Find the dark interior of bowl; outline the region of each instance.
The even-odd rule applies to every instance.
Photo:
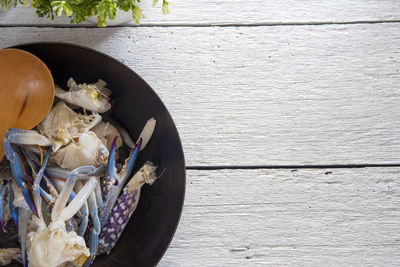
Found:
[[[52,43],[35,43],[22,45],[16,47],[33,53],[45,62],[49,68],[56,83],[65,89],[67,80],[72,77],[79,83],[92,83],[102,79],[107,82],[109,88],[112,92],[112,98],[119,99],[112,112],[112,117],[126,127],[134,140],[138,137],[142,128],[147,120],[152,117],[157,118],[157,124],[155,132],[147,146],[139,155],[136,162],[136,170],[149,160],[158,165],[158,174],[163,174],[152,186],[147,185],[143,186],[139,204],[115,247],[111,251],[109,255],[102,255],[96,258],[93,266],[155,266],[166,250],[175,232],[180,216],[183,204],[185,188],[185,168],[184,157],[180,139],[173,121],[165,106],[150,86],[133,71],[115,59],[91,49],[70,44]]]

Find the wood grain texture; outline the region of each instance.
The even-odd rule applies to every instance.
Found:
[[[163,28],[157,27],[96,29],[0,28],[0,43],[2,47],[33,41],[63,41],[81,44],[100,50],[120,60],[138,73],[156,90],[172,114],[181,136],[188,165],[324,164],[359,163],[398,163],[400,156],[400,94],[398,89],[400,78],[399,66],[400,50],[400,23],[380,24],[255,27],[183,27]]]
[[[365,21],[376,21],[383,20],[387,21],[400,19],[400,2],[393,0],[340,0],[336,1],[326,0],[305,0],[301,1],[293,0],[250,0],[246,1],[238,0],[201,0],[195,1],[171,0],[175,5],[171,7],[171,13],[167,16],[163,16],[160,8],[151,8],[152,0],[142,0],[142,6],[147,18],[142,21],[143,25],[204,25],[237,24],[241,25],[258,24],[301,23],[335,23]],[[68,18],[59,18],[54,21],[48,21],[37,17],[32,10],[28,9],[19,8],[15,10],[12,9],[6,13],[0,13],[0,25],[30,25],[34,24],[63,25],[69,24]]]
[[[365,169],[277,170],[244,170],[188,171],[187,194],[182,218],[175,237],[160,266],[325,266],[397,266],[400,261],[400,195],[399,168],[363,168]]]

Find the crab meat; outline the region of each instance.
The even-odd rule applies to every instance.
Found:
[[[54,106],[46,117],[37,127],[39,133],[54,141],[55,143],[53,146],[53,151],[57,151],[60,147],[69,143],[73,138],[78,137],[82,134],[88,131],[98,123],[101,121],[101,116],[96,113],[89,115],[85,115],[76,113],[63,102],[61,101]]]
[[[69,86],[69,91],[65,91],[56,85],[55,90],[55,96],[70,104],[75,105],[94,112],[103,113],[107,111],[111,108],[111,104],[108,103],[111,92],[106,88],[106,82],[100,80],[94,84],[77,84],[73,78],[70,78],[67,83],[68,88]]]
[[[88,131],[88,132],[81,134],[77,140],[72,142],[71,143],[55,152],[53,158],[60,167],[72,170],[80,166],[88,165],[99,166],[107,162],[109,152],[101,141],[94,132]]]
[[[105,122],[101,121],[91,129],[99,138],[108,149],[109,151],[111,148],[112,143],[113,139],[117,136],[120,136],[120,134],[116,128],[111,124],[108,122]],[[122,144],[122,140],[118,139],[116,143],[116,149],[118,149]]]

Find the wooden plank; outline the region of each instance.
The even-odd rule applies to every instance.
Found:
[[[255,27],[174,27],[112,28],[104,29],[0,28],[0,43],[2,47],[28,42],[50,40],[77,43],[98,49],[122,61],[140,74],[157,92],[166,104],[177,124],[182,140],[188,165],[324,164],[359,163],[398,163],[400,156],[400,95],[397,90],[400,80],[399,64],[400,52],[400,38],[399,23],[381,24]]]
[[[303,169],[295,171],[291,170],[244,170],[188,171],[187,191],[183,215],[175,237],[160,266],[343,266],[397,266],[400,261],[400,197],[399,168],[365,168],[363,169]]]
[[[142,5],[147,18],[143,21],[143,25],[189,25],[234,24],[244,25],[249,24],[268,24],[291,23],[336,23],[361,21],[400,20],[400,2],[387,0],[340,0],[336,1],[324,0],[319,1],[315,0],[300,1],[292,0],[265,0],[267,1],[253,0],[244,1],[238,0],[201,0],[195,1],[173,0],[174,6],[171,6],[171,13],[167,16],[163,16],[160,8],[151,8],[151,0],[144,0]],[[68,18],[60,18],[55,21],[48,21],[44,19],[37,18],[33,11],[28,8],[19,8],[16,10],[12,9],[6,13],[0,13],[0,25],[22,25],[33,24],[66,25],[70,24]]]

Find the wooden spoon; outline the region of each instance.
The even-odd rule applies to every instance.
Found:
[[[0,161],[4,154],[3,147],[3,139],[7,129],[12,128],[31,129],[41,122],[49,112],[52,106],[54,99],[54,84],[52,76],[46,65],[37,57],[32,54],[22,50],[16,49],[4,49],[0,51],[0,142]]]

